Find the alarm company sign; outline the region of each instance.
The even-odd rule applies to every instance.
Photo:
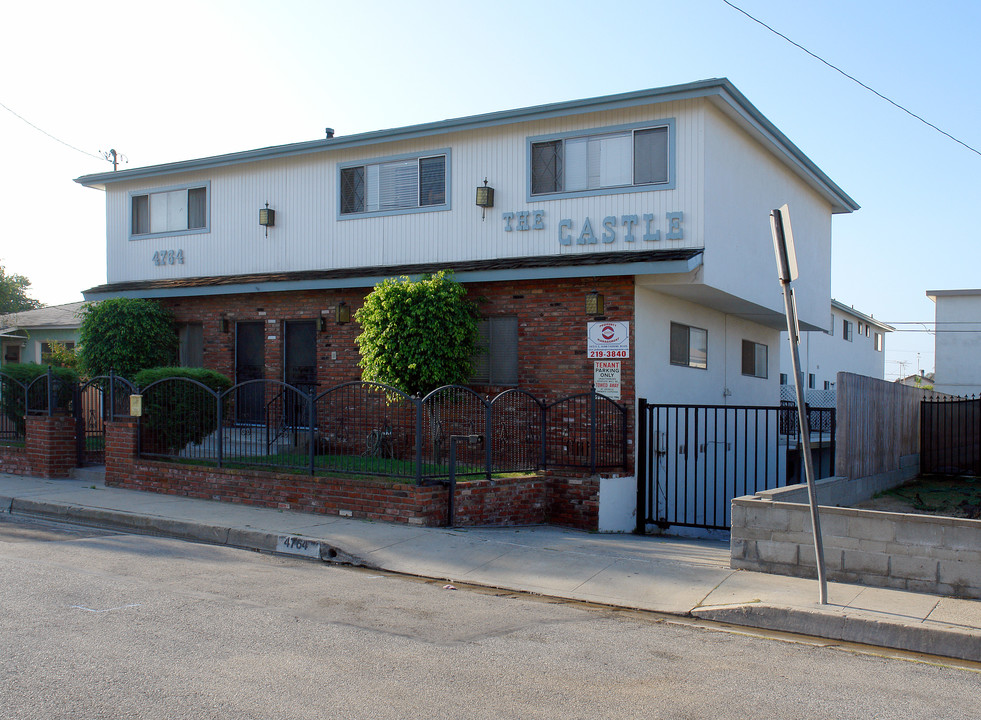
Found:
[[[612,359],[629,358],[629,322],[604,321],[587,323],[587,350],[589,359]]]

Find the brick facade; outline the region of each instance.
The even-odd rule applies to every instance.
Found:
[[[605,278],[565,279],[467,284],[468,296],[477,302],[481,317],[512,315],[518,317],[518,386],[547,401],[588,391],[593,380],[593,364],[586,355],[586,323],[595,319],[584,314],[585,295],[593,289],[605,295],[605,319],[630,322],[633,335],[634,305],[634,276]],[[285,320],[326,320],[326,330],[317,332],[317,373],[321,388],[360,379],[359,356],[355,340],[361,329],[355,321],[339,326],[335,320],[336,307],[343,301],[356,313],[370,289],[300,291],[173,298],[161,302],[173,312],[177,322],[203,324],[205,365],[235,379],[235,323],[249,321],[265,322],[265,379],[283,379],[282,352]],[[621,364],[622,404],[634,405],[634,355]],[[505,387],[474,386],[481,393],[496,394]]]
[[[0,473],[5,473],[17,475],[31,475],[31,468],[25,446],[0,446]]]

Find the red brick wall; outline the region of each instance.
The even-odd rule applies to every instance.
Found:
[[[0,446],[0,472],[17,475],[32,475],[31,468],[27,454],[26,447],[20,446]]]
[[[74,417],[58,416],[27,416],[25,445],[27,457],[33,474],[47,478],[67,477],[77,463],[76,422]]]
[[[448,489],[444,486],[419,486],[382,480],[325,477],[249,470],[212,468],[146,460],[136,457],[136,420],[127,419],[107,423],[106,484],[112,486],[259,506],[324,514],[351,513],[352,517],[429,526],[444,526],[448,518]],[[455,497],[455,526],[486,526],[542,524],[547,521],[584,529],[597,530],[598,508],[598,480],[590,479],[532,476],[489,480],[481,479],[458,482]],[[570,493],[568,498],[552,497],[556,493]]]
[[[596,290],[605,296],[605,319],[634,322],[634,280],[632,276],[595,278],[467,284],[468,296],[477,301],[481,316],[517,315],[519,327],[519,386],[541,399],[551,400],[588,391],[593,379],[593,363],[586,357],[586,323],[593,320],[584,311],[586,293]],[[355,340],[361,329],[355,321],[341,326],[335,323],[336,306],[343,300],[356,312],[370,288],[245,294],[167,299],[161,302],[173,312],[178,323],[199,322],[203,324],[205,365],[228,375],[234,380],[235,321],[264,321],[266,330],[265,357],[267,379],[283,379],[282,348],[285,320],[326,319],[327,329],[317,334],[318,379],[322,387],[360,379],[359,356]],[[634,404],[634,354],[622,362],[622,403]],[[479,387],[479,391],[496,395],[503,387]],[[228,320],[228,332],[220,332],[222,317]]]

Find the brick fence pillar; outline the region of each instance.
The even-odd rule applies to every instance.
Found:
[[[31,415],[26,418],[26,449],[31,472],[35,475],[46,478],[57,478],[68,477],[71,471],[77,465],[76,422],[74,417],[60,415],[56,416],[43,416]]]
[[[115,485],[125,481],[132,475],[134,463],[138,453],[138,422],[136,417],[122,417],[115,420],[106,422],[106,441],[105,450],[106,472],[105,481],[106,485]]]

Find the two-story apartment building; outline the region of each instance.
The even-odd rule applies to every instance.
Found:
[[[376,283],[387,277],[451,269],[479,304],[486,355],[472,384],[488,392],[515,385],[547,399],[589,390],[597,360],[619,363],[618,401],[631,406],[638,396],[661,402],[775,404],[779,397],[777,345],[784,318],[769,229],[769,211],[786,203],[791,209],[801,276],[795,284],[802,330],[825,330],[829,319],[831,216],[858,209],[855,203],[724,78],[682,85],[505,111],[418,125],[318,140],[82,177],[76,182],[106,192],[108,283],[85,291],[87,300],[118,296],[158,298],[180,322],[184,361],[221,370],[237,381],[263,377],[324,386],[360,377],[352,316]],[[480,207],[474,198],[486,186],[495,191]]]
[[[835,379],[840,371],[881,379],[885,377],[885,334],[894,330],[891,326],[832,298],[830,323],[823,331],[801,332],[799,350],[806,402],[814,407],[835,407]],[[791,355],[786,333],[781,334],[780,380],[782,400],[796,400],[793,385]]]

